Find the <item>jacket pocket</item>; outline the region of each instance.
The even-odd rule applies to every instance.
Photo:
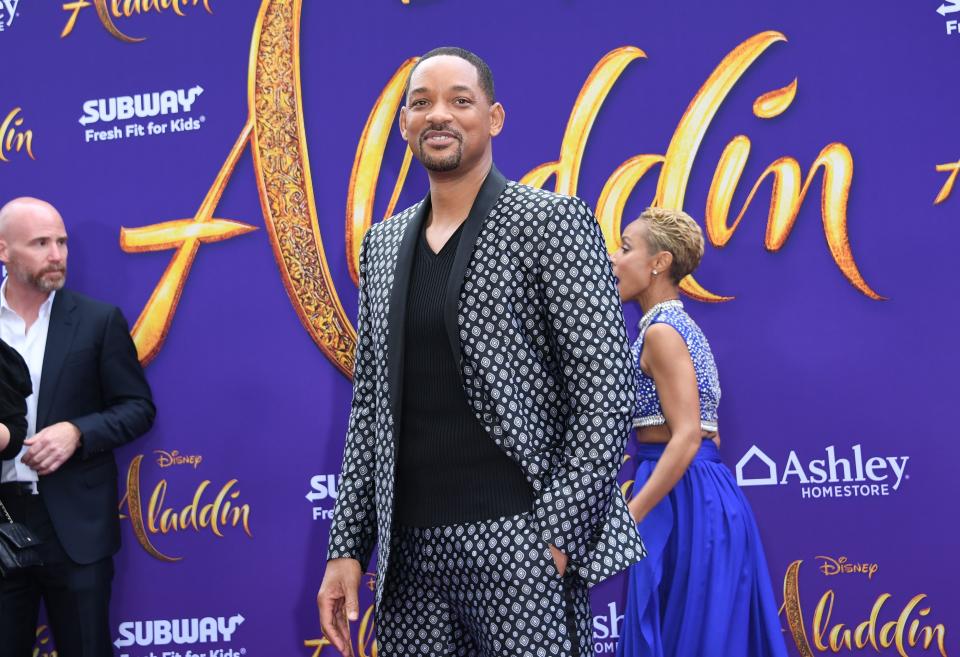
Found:
[[[83,482],[88,487],[96,487],[110,480],[115,477],[115,469],[112,463],[105,462],[95,467],[86,469],[82,473]]]
[[[64,361],[64,366],[87,364],[95,362],[97,357],[97,350],[93,348],[85,348],[73,351],[67,355]]]

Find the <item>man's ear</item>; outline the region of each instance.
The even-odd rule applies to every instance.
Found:
[[[491,137],[496,136],[502,131],[505,119],[505,111],[501,103],[495,102],[490,108],[490,124],[491,122],[490,133]]]
[[[401,106],[398,122],[400,131],[403,139],[409,143],[407,136],[407,128],[406,124],[407,120],[407,109],[405,106]]]

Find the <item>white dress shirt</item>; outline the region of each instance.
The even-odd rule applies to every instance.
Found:
[[[52,291],[40,308],[37,319],[27,331],[24,320],[8,305],[6,298],[7,280],[5,278],[0,289],[0,338],[18,352],[27,364],[30,374],[33,391],[26,401],[28,426],[26,436],[31,438],[36,432],[38,401],[43,363],[53,300],[56,293]],[[2,461],[2,471],[0,471],[0,482],[38,482],[37,471],[22,463],[22,457],[27,450],[25,446],[14,459]]]

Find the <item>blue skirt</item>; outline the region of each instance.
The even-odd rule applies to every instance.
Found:
[[[768,570],[754,515],[729,469],[721,463],[718,450],[712,441],[704,440],[693,462],[673,490],[637,526],[648,550],[648,557],[630,568],[626,608],[617,656],[626,657],[786,657],[786,650]],[[637,456],[638,466],[633,494],[640,490],[652,472],[666,445],[640,444]]]

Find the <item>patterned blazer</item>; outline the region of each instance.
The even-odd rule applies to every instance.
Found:
[[[620,303],[601,231],[586,203],[507,180],[493,167],[482,186],[464,226],[445,295],[444,317],[452,355],[460,365],[466,398],[483,427],[504,452],[521,466],[536,495],[532,512],[543,539],[568,555],[571,568],[589,583],[598,582],[641,559],[645,552],[617,484],[635,398],[634,373]],[[330,532],[328,558],[352,557],[366,567],[376,543],[379,551],[375,599],[379,602],[390,558],[396,459],[396,433],[400,426],[405,312],[409,275],[417,238],[430,209],[430,197],[369,229],[361,248],[358,330],[353,397],[336,508]]]

